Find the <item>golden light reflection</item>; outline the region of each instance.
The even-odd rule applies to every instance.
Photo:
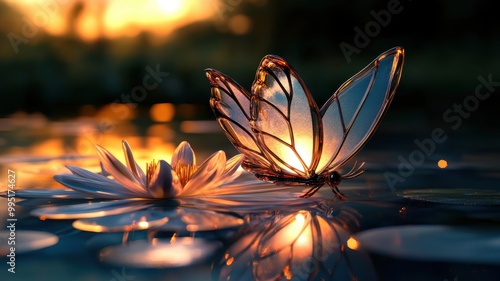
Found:
[[[67,154],[65,150],[64,152],[64,147],[63,140],[58,138],[54,138],[56,139],[49,139],[36,144],[32,146],[31,151],[32,154],[35,155],[58,156]]]
[[[170,121],[174,118],[175,114],[175,107],[173,104],[169,103],[159,103],[151,106],[150,111],[150,116],[153,121],[158,122],[168,122]]]
[[[115,123],[117,122],[131,120],[135,118],[137,114],[136,109],[136,105],[128,103],[127,104],[123,103],[111,103],[113,104],[108,104],[101,107],[97,112],[96,117],[100,119],[102,124],[100,125],[105,126],[105,122],[111,123]]]
[[[448,166],[448,162],[446,160],[442,159],[440,160],[439,160],[437,164],[439,168],[443,169],[447,167]]]
[[[293,276],[293,273],[291,272],[290,265],[286,265],[283,271],[284,276],[287,280],[291,280]]]
[[[242,236],[231,246],[227,250],[219,264],[220,268],[219,276],[225,280],[241,279],[256,280],[290,280],[295,278],[302,280],[316,280],[320,276],[337,276],[338,274],[331,271],[346,272],[355,279],[356,274],[352,270],[351,264],[339,259],[350,258],[355,255],[360,257],[366,254],[362,251],[351,251],[358,249],[358,242],[338,224],[333,223],[331,219],[317,213],[303,210],[294,213],[275,216],[269,224],[262,224],[262,220],[254,224],[250,223],[247,229],[241,229]],[[241,272],[245,272],[244,279]]]
[[[351,236],[347,241],[347,245],[349,248],[353,250],[357,250],[359,247],[359,243],[355,238]]]
[[[309,256],[312,252],[312,236],[310,224],[311,220],[310,213],[306,211],[300,211],[292,217],[288,217],[291,219],[290,223],[283,227],[280,231],[276,233],[272,240],[273,242],[270,247],[266,247],[266,251],[274,251],[281,248],[293,243],[295,241],[294,251],[297,259],[298,257],[300,259]]]
[[[102,117],[92,118],[87,117],[76,120],[52,122],[45,121],[43,128],[34,127],[30,122],[24,122],[16,125],[15,129],[24,132],[29,133],[30,141],[22,146],[9,142],[0,160],[0,168],[6,165],[18,172],[19,176],[18,184],[20,188],[63,187],[58,183],[54,181],[53,176],[59,174],[70,173],[64,165],[76,165],[94,172],[101,172],[95,146],[97,144],[106,148],[121,161],[125,163],[121,142],[126,139],[132,147],[136,160],[141,168],[145,169],[145,164],[153,159],[160,159],[170,162],[172,154],[176,147],[172,141],[175,137],[175,131],[166,124],[156,124],[149,127],[146,132],[146,136],[140,136],[141,132],[137,126],[127,121],[119,122],[102,123],[103,120],[110,120]],[[16,123],[18,118],[8,118],[9,122]],[[54,137],[47,138],[46,134]]]
[[[176,131],[174,130],[169,126],[165,124],[155,124],[150,126],[149,126],[147,130],[147,135],[150,137],[158,137],[162,139],[167,140],[169,141],[174,139],[176,135]]]
[[[141,229],[147,229],[149,227],[149,223],[146,221],[141,221],[137,223],[137,226]]]
[[[303,232],[297,238],[297,245],[302,245],[307,247],[311,246],[307,243],[310,243],[312,238],[309,232],[311,228],[307,227],[304,230],[304,224],[306,219],[303,213],[299,213],[295,216],[295,220],[296,224],[292,227],[296,229],[290,230],[297,232]]]
[[[208,121],[205,120],[201,121],[182,121],[180,124],[180,128],[182,132],[187,133],[207,133],[220,132],[220,127],[217,123],[216,121]]]

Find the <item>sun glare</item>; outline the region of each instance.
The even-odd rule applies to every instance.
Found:
[[[186,5],[186,1],[178,0],[157,0],[157,2],[161,10],[164,11],[167,16],[172,17],[180,17],[185,11]]]
[[[136,36],[143,30],[159,36],[165,36],[178,28],[196,21],[205,20],[215,15],[217,11],[214,4],[216,0],[207,1],[197,0],[146,0],[142,1],[132,0],[110,0],[104,1],[82,0],[67,0],[62,3],[58,1],[34,0],[29,1],[7,1],[22,12],[27,21],[33,22],[36,26],[53,35],[73,34],[85,40],[91,41],[101,37],[113,38],[125,36],[130,37]],[[57,3],[52,5],[46,3]]]

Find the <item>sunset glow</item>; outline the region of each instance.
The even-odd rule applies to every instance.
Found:
[[[44,0],[18,1],[6,0],[5,2],[21,12],[35,26],[53,35],[73,34],[85,40],[94,40],[100,37],[114,38],[123,36],[128,37],[137,36],[141,31],[146,31],[158,36],[164,36],[178,28],[196,21],[205,20],[217,14],[217,0],[204,1],[200,0],[146,0],[142,1],[130,0],[105,0],[101,1],[81,0],[49,1]]]

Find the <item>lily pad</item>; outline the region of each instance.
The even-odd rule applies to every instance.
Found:
[[[467,205],[490,206],[495,206],[500,205],[500,191],[479,189],[415,189],[413,190],[406,190],[400,195],[406,198],[414,200],[418,200],[436,203]]]
[[[47,232],[35,231],[16,230],[14,231],[0,231],[0,255],[4,257],[11,253],[11,247],[15,248],[15,254],[20,254],[29,252],[37,250],[51,246],[56,244],[59,240],[58,236]],[[14,240],[15,244],[11,243],[7,243]]]
[[[468,228],[455,226],[437,225],[410,225],[406,226],[397,226],[378,228],[361,232],[356,235],[356,239],[369,251],[398,258],[429,261],[455,262],[468,263],[493,264],[500,264],[500,229],[496,228],[492,229],[488,228]]]
[[[107,263],[115,265],[142,268],[174,268],[187,266],[201,262],[214,254],[222,245],[219,241],[212,241],[200,238],[181,237],[174,239],[160,239],[156,238],[151,241],[141,240],[131,242],[124,246],[113,246],[105,248],[99,254],[101,261]]]

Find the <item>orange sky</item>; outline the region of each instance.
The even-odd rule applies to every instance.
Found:
[[[103,35],[109,38],[121,36],[136,36],[141,30],[146,30],[158,35],[165,35],[177,28],[195,21],[207,19],[216,15],[218,7],[217,0],[88,0],[3,0],[12,6],[17,8],[31,20],[51,34],[57,35],[65,33],[74,26],[75,33],[83,39],[91,40]]]

